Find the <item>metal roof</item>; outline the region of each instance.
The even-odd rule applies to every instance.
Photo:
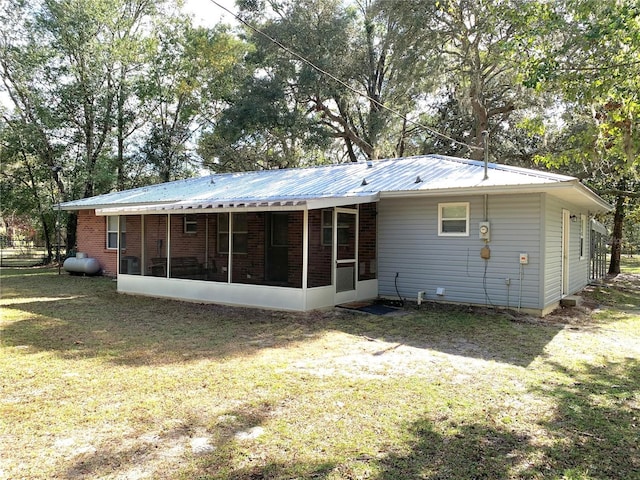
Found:
[[[486,193],[531,192],[549,191],[574,203],[587,205],[591,211],[611,209],[607,203],[573,177],[492,163],[487,164],[488,178],[484,179],[484,162],[437,155],[426,155],[413,157],[303,168],[219,174],[144,187],[67,202],[60,205],[63,210],[96,209],[103,213],[145,213],[189,209],[197,210],[242,208],[247,209],[300,209],[353,204],[374,201],[384,197]]]

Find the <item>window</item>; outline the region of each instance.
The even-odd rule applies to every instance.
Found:
[[[469,202],[461,202],[459,203],[443,203],[439,204],[438,215],[439,228],[438,233],[439,236],[469,236]]]
[[[184,233],[197,233],[197,217],[194,213],[189,215],[185,215],[184,218]]]
[[[331,246],[333,242],[333,209],[322,210],[322,246]],[[345,246],[349,245],[350,237],[349,238],[351,223],[338,223],[337,228],[338,246]]]
[[[584,259],[586,254],[586,244],[585,244],[587,236],[587,220],[585,215],[581,215],[580,218],[580,259]]]
[[[248,250],[248,238],[247,213],[237,213],[232,215],[233,225],[233,236],[232,240],[233,244],[233,254],[241,253],[246,254]],[[218,214],[218,228],[217,232],[218,242],[218,253],[227,254],[229,245],[229,213]]]
[[[332,246],[333,228],[333,210],[327,209],[322,211],[322,246]]]
[[[288,244],[288,222],[289,218],[287,213],[272,213],[270,216],[271,225],[270,232],[271,241],[270,245],[273,247],[286,247]]]
[[[106,247],[108,249],[118,249],[118,221],[120,221],[120,248],[122,249],[126,248],[126,217],[112,216],[107,216],[106,219],[107,230]]]

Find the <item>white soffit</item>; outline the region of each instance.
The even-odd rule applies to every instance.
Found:
[[[319,209],[375,202],[379,200],[379,194],[369,195],[370,194],[345,197],[335,197],[304,199],[289,199],[266,201],[248,201],[226,202],[204,201],[187,201],[156,205],[148,205],[113,207],[96,209],[96,215],[120,215],[153,214],[196,213],[235,211],[233,212],[256,211],[286,211]]]

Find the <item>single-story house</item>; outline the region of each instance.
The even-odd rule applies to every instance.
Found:
[[[384,298],[486,305],[520,309],[543,315],[557,307],[562,298],[581,290],[593,276],[601,275],[603,232],[591,219],[595,213],[609,211],[611,207],[576,178],[528,169],[436,155],[302,168],[221,174],[154,185],[62,203],[60,209],[78,211],[77,250],[98,261],[104,273],[117,276],[119,292],[207,302],[303,311],[370,299]]]

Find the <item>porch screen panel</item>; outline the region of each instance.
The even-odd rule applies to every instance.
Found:
[[[357,216],[354,214],[338,212],[337,217],[337,260],[338,262],[336,270],[336,292],[342,292],[355,289],[356,269],[356,242]]]
[[[163,277],[167,277],[167,215],[144,215],[144,236],[143,241],[145,253],[145,275]]]
[[[233,268],[233,274],[232,278],[234,283],[253,284],[265,284],[265,279],[264,275],[265,269],[264,265],[265,259],[265,212],[240,212],[232,214],[233,234],[232,240],[233,256],[232,262]],[[228,233],[219,236],[227,242],[226,250],[228,248]]]
[[[328,286],[332,284],[332,247],[331,240],[333,235],[332,230],[332,221],[333,209],[317,209],[315,210],[310,210],[308,216],[309,225],[308,244],[308,265],[307,284],[309,288],[315,287]],[[326,221],[323,225],[323,217]]]
[[[205,215],[206,243],[206,248],[207,254],[205,266],[206,271],[205,280],[210,281],[223,282],[227,282],[228,278],[227,270],[228,262],[228,255],[226,251],[228,248],[228,236],[225,229],[223,236],[226,243],[224,249],[224,253],[220,253],[220,249],[218,243],[220,238],[219,231],[219,223],[224,222],[219,218],[224,216],[224,221],[228,222],[228,217],[224,214],[215,213]]]
[[[358,259],[359,266],[358,271],[358,279],[361,281],[375,279],[377,278],[377,223],[376,219],[377,211],[377,203],[368,203],[360,206],[359,215]]]
[[[130,275],[141,275],[142,249],[142,217],[139,215],[131,216],[121,217],[121,221],[126,218],[126,243],[124,248],[121,248],[120,257],[119,273]]]
[[[204,280],[206,276],[205,274],[206,254],[206,227],[205,222],[206,218],[204,214],[175,214],[170,215],[171,225],[169,274],[170,278],[178,278],[198,280]]]

